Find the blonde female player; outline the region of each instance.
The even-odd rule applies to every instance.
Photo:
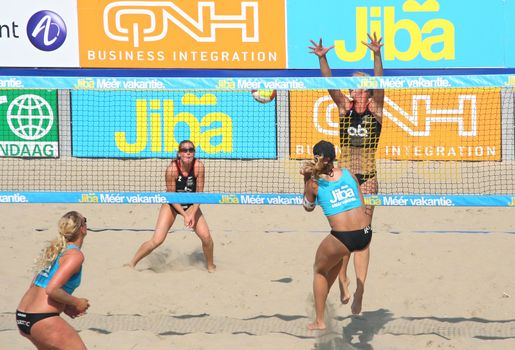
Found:
[[[328,91],[338,109],[340,120],[340,130],[341,164],[348,168],[357,178],[362,192],[366,194],[378,194],[377,173],[375,159],[375,155],[379,142],[382,123],[382,113],[384,102],[384,89],[378,89],[371,90],[365,89],[357,89],[349,91],[350,98],[337,89],[332,89]],[[382,38],[377,38],[376,33],[372,35],[368,34],[369,42],[361,42],[372,51],[374,59],[374,76],[383,76],[383,68],[381,56]],[[323,47],[321,38],[318,44],[311,40],[312,46],[308,48],[318,57],[322,75],[329,78],[332,74],[325,54],[335,46]],[[346,274],[348,262],[344,260],[339,276],[340,296],[342,304],[348,304],[350,297],[349,286],[350,282]],[[354,263],[363,274],[357,278],[365,281],[368,270],[363,267],[368,266],[370,257],[369,248],[354,254]],[[374,206],[366,206],[366,210],[372,222]],[[368,76],[362,72],[355,72],[353,76]],[[359,313],[357,308],[352,312]]]
[[[355,176],[346,168],[336,168],[333,163],[335,156],[334,145],[326,141],[320,141],[313,147],[314,160],[305,162],[301,171],[305,179],[305,185],[303,205],[307,212],[313,211],[317,203],[321,206],[331,228],[330,234],[325,237],[320,244],[315,255],[313,289],[316,315],[314,322],[309,324],[308,328],[312,330],[322,330],[326,328],[324,313],[328,293],[340,270],[344,259],[348,260],[351,253],[357,251],[362,251],[368,248],[372,237],[372,231],[369,218],[365,211],[363,196]],[[354,297],[352,310],[361,309],[364,286],[364,282],[359,280]],[[357,276],[363,271],[356,271]]]
[[[193,229],[201,241],[208,272],[214,272],[216,268],[213,257],[214,244],[206,221],[198,204],[163,204],[161,207],[154,232],[153,237],[141,245],[128,265],[134,268],[139,261],[146,256],[163,243],[178,214],[184,217],[184,226]],[[195,145],[189,140],[184,140],[180,142],[177,156],[166,169],[165,178],[167,192],[202,192],[204,187],[205,169],[203,162],[195,158]]]
[[[80,249],[87,233],[86,218],[74,210],[62,216],[58,223],[58,236],[42,253],[37,263],[39,272],[22,298],[16,312],[16,321],[21,335],[27,338],[39,349],[86,349],[85,345],[76,331],[60,315],[61,311],[73,318],[83,315],[89,307],[89,303],[87,299],[72,296],[73,291],[80,285],[82,268],[84,257]]]

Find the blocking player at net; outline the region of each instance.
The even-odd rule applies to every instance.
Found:
[[[85,257],[80,250],[87,234],[86,217],[75,211],[71,211],[62,216],[58,223],[58,237],[44,249],[36,263],[36,267],[39,272],[22,298],[16,311],[16,321],[21,335],[27,338],[39,349],[87,349],[76,330],[59,316],[63,312],[73,318],[83,315],[89,307],[88,299],[72,296],[73,291],[81,284],[82,266]]]
[[[364,194],[378,194],[378,188],[376,164],[375,156],[381,132],[384,99],[384,89],[378,89],[371,90],[365,89],[357,89],[349,90],[349,96],[336,89],[331,89],[327,91],[338,108],[339,118],[339,128],[341,153],[340,164],[350,170],[357,177],[361,189]],[[368,34],[369,42],[361,41],[373,52],[374,62],[374,76],[383,76],[383,68],[381,56],[382,38],[377,38],[376,33],[372,35]],[[324,47],[321,38],[318,44],[311,40],[312,46],[308,47],[312,53],[318,56],[321,72],[324,77],[332,76],[326,55],[335,46]],[[369,248],[354,255],[354,263],[358,270],[363,272],[357,278],[358,287],[363,284],[366,278],[370,256]],[[339,277],[339,281],[341,296],[341,301],[344,305],[349,302],[350,298],[349,286],[350,282],[346,274],[348,259],[343,262]],[[374,206],[366,206],[366,211],[371,223],[374,210]],[[361,307],[356,304],[353,307],[353,313],[361,312]],[[355,72],[352,76],[368,76],[363,72]]]
[[[141,259],[148,255],[155,249],[163,243],[178,214],[184,218],[184,225],[188,228],[192,228],[200,239],[206,262],[208,272],[214,272],[216,268],[213,256],[214,245],[207,222],[198,204],[184,204],[174,203],[172,204],[162,204],[152,238],[141,245],[128,265],[134,268]],[[205,168],[203,162],[195,158],[195,147],[191,140],[184,140],[179,143],[177,158],[171,161],[165,172],[166,192],[203,192],[205,177]]]
[[[313,147],[314,160],[304,162],[301,172],[305,180],[305,186],[303,204],[305,211],[313,211],[317,203],[321,206],[331,228],[330,234],[325,237],[320,244],[315,255],[313,289],[315,304],[315,321],[309,324],[308,328],[313,330],[326,328],[324,313],[327,296],[331,287],[338,275],[344,260],[349,258],[351,253],[366,250],[372,238],[372,231],[369,218],[365,211],[363,195],[358,185],[356,177],[346,168],[338,168],[334,166],[335,153],[334,145],[326,141],[320,141]],[[358,288],[354,296],[361,309],[362,297]]]

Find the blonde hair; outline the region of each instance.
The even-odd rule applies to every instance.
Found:
[[[304,161],[301,168],[301,173],[306,175],[310,174],[311,178],[316,180],[325,175],[330,175],[334,166],[333,161],[329,161],[328,163],[324,163],[324,156],[315,155],[313,160]]]
[[[369,74],[362,71],[357,71],[351,74],[353,75],[351,76],[356,77],[370,77],[370,75]],[[373,95],[373,89],[367,89],[368,92],[370,97]]]
[[[34,269],[37,273],[45,269],[50,266],[61,252],[65,249],[67,242],[72,242],[79,238],[80,229],[84,223],[84,217],[79,213],[75,211],[70,211],[62,216],[58,222],[58,235],[47,247],[42,250],[40,256],[35,260]]]
[[[352,76],[357,77],[369,77],[370,75],[364,72],[360,71],[357,71],[353,73]]]

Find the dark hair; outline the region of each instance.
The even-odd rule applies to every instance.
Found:
[[[329,158],[330,161],[333,161],[336,157],[334,145],[330,142],[324,140],[320,140],[313,148],[313,154],[316,156],[325,157]]]
[[[178,148],[179,151],[183,145],[187,143],[191,143],[195,149],[195,144],[190,140],[183,140],[179,143]]]

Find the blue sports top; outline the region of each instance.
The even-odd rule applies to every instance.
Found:
[[[330,216],[359,207],[362,205],[358,190],[358,184],[347,169],[343,168],[341,177],[336,181],[328,181],[321,178],[318,181],[318,187],[317,202],[322,208],[325,215]]]
[[[34,280],[34,284],[42,288],[46,288],[48,284],[55,274],[59,267],[59,260],[64,253],[65,252],[70,249],[75,249],[80,250],[80,248],[74,244],[70,244],[59,254],[52,264],[52,265],[41,271]],[[80,285],[81,281],[82,269],[82,265],[80,270],[71,277],[62,287],[68,294],[72,294],[75,289]]]

